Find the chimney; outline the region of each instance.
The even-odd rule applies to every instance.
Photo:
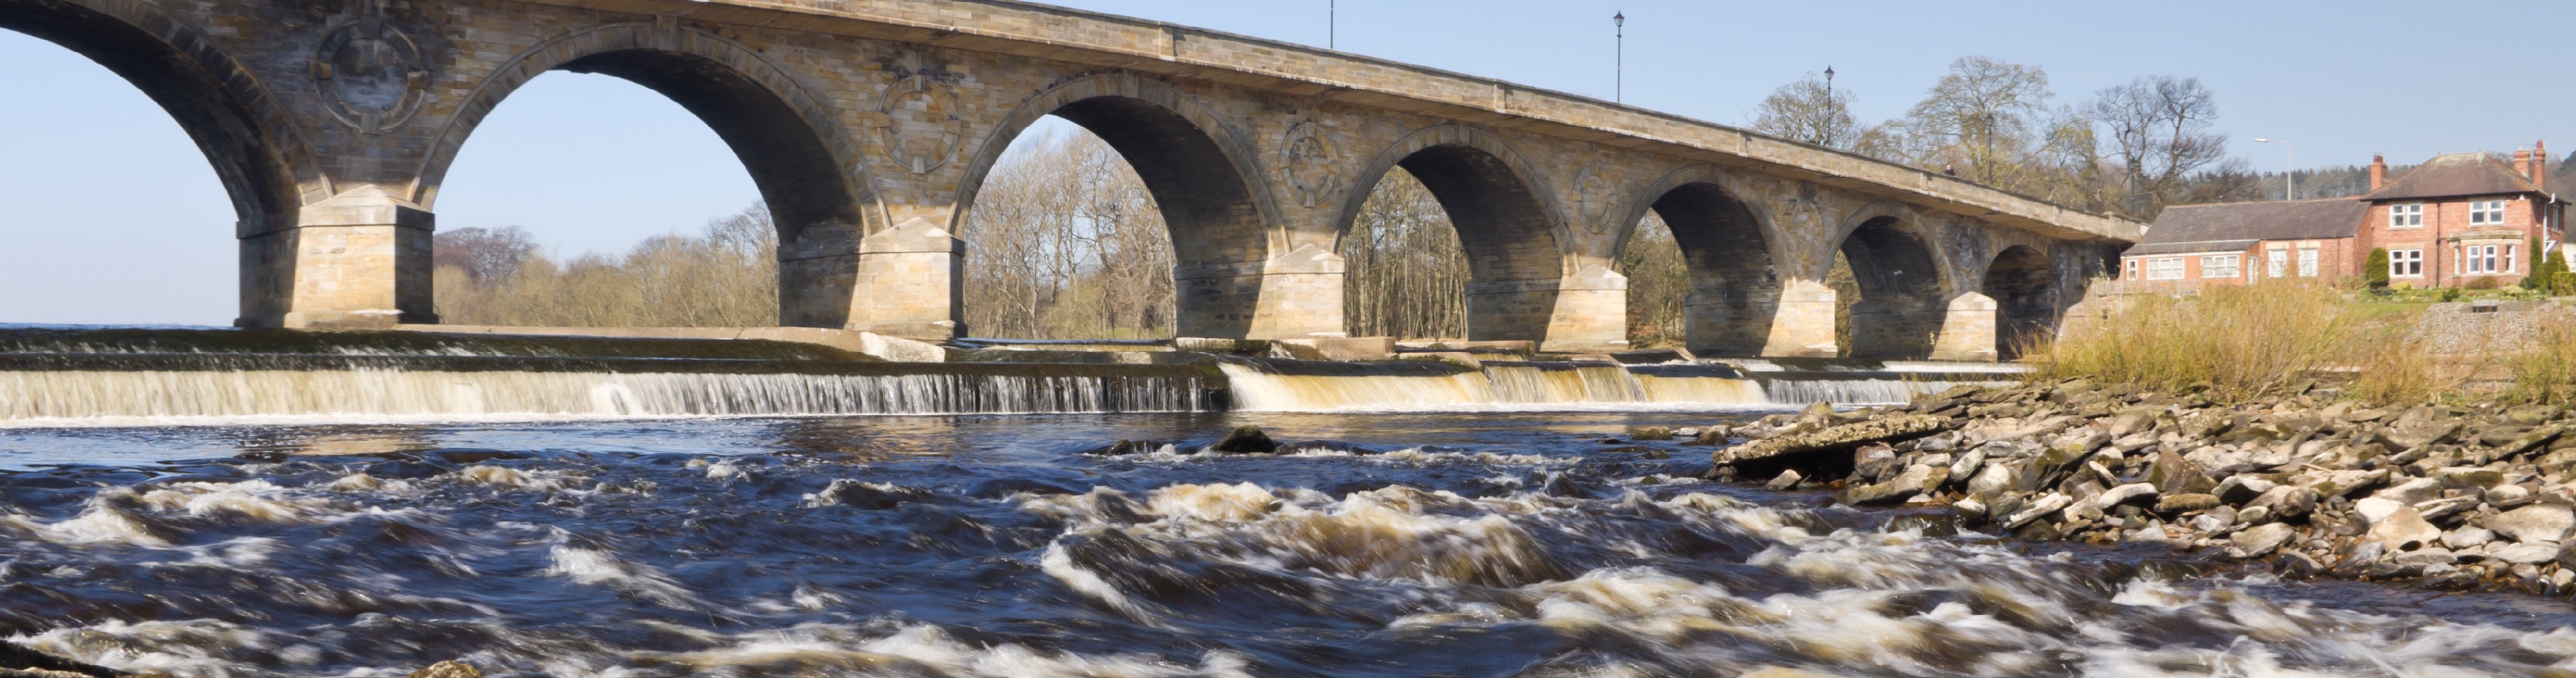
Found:
[[[2517,150],[2513,152],[2511,166],[2515,172],[2519,173],[2528,178],[2536,177],[2531,152],[2527,150]]]
[[[2375,191],[2379,189],[2385,184],[2387,168],[2382,155],[2374,155],[2373,161],[2369,168],[2370,190]]]
[[[2547,183],[2549,172],[2549,156],[2546,150],[2545,141],[2536,140],[2534,148],[2531,153],[2532,162],[2529,174],[2536,190],[2545,192],[2549,190]]]

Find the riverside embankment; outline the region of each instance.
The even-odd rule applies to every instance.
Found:
[[[1771,489],[1829,489],[1840,504],[1939,507],[1961,527],[2035,540],[2150,546],[2215,560],[2256,562],[2284,574],[2354,578],[2449,590],[2486,589],[2563,596],[2576,589],[2576,437],[2566,409],[2552,405],[2373,407],[2303,388],[2233,404],[2074,379],[2003,389],[1958,388],[1889,408],[1767,416],[1740,427],[1712,427],[1704,437],[1744,441],[1714,453],[1712,476],[1767,484]]]

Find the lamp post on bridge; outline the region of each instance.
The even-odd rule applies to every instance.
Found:
[[[2282,143],[2285,148],[2285,200],[2295,200],[2295,171],[2294,148],[2289,141],[2278,139],[2256,138],[2252,140],[2258,143]]]
[[[1623,102],[1624,56],[1624,12],[1614,11],[1614,102]]]
[[[1825,117],[1821,125],[1820,135],[1821,145],[1832,148],[1832,136],[1838,113],[1838,105],[1833,96],[1832,82],[1835,75],[1834,69],[1829,65],[1823,72],[1825,83],[1824,90],[1827,106]]]

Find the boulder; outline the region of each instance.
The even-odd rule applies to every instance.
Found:
[[[1275,453],[1279,446],[1258,426],[1242,426],[1234,429],[1222,439],[1206,447],[1207,451],[1242,454],[1266,454]]]
[[[2013,480],[2019,475],[2012,465],[2003,463],[1989,463],[1975,476],[1967,482],[1967,491],[1970,496],[1988,501],[2012,490]]]
[[[2175,514],[2210,509],[2221,505],[2219,499],[2213,495],[2202,493],[2182,493],[2164,495],[2156,502],[2154,511],[2161,514]]]
[[[2150,483],[2141,482],[2125,484],[2111,488],[2096,496],[2092,500],[2097,507],[2106,511],[2123,504],[2146,502],[2152,502],[2158,495],[2156,488]]]
[[[2278,486],[2274,482],[2250,475],[2235,475],[2221,481],[2212,493],[2219,498],[2222,503],[2243,505]]]
[[[1870,444],[1853,451],[1853,478],[1869,481],[1876,481],[1887,476],[1896,460],[1896,454],[1892,447],[1881,444]]]
[[[1828,427],[1818,430],[1758,440],[1719,451],[1712,455],[1712,464],[1722,466],[1855,449],[1871,443],[1891,442],[1926,436],[1949,428],[1955,424],[1951,418],[1928,415],[1903,415]]]
[[[2388,499],[2370,498],[2355,502],[2355,511],[2361,515],[2369,527],[2364,538],[2381,543],[2389,551],[2405,551],[2435,543],[2442,535],[2441,530],[2426,520],[2413,508]]]
[[[1804,479],[1795,469],[1784,469],[1779,475],[1765,485],[1766,489],[1774,491],[1785,491],[1795,488],[1797,484]]]
[[[406,678],[482,678],[481,674],[472,665],[451,660],[438,662],[409,674]]]
[[[2073,503],[2073,499],[2063,494],[2049,493],[2022,506],[1999,521],[2001,527],[2006,530],[2013,530],[2040,518],[2060,511]]]
[[[1969,450],[1950,463],[1949,474],[1950,478],[1973,478],[1987,460],[1987,455],[1983,448]]]
[[[2514,564],[2538,564],[2550,562],[2556,559],[2561,549],[2560,543],[2524,543],[2498,546],[2489,548],[2485,553],[2486,558]]]
[[[2230,539],[2239,557],[2252,558],[2264,556],[2276,550],[2295,536],[2295,532],[2290,526],[2280,523],[2270,523],[2236,532]]]
[[[1633,428],[1629,431],[1629,438],[1634,440],[1647,441],[1654,441],[1671,440],[1677,435],[1673,429],[1661,426],[1645,426]]]
[[[2148,471],[2145,481],[2152,484],[2164,495],[2180,494],[2211,489],[2210,481],[2194,463],[2169,448],[2158,452]]]
[[[2372,494],[2372,498],[2391,500],[2402,504],[2413,505],[2439,498],[2443,488],[2439,481],[2428,478],[2414,478],[2382,489]]]
[[[2247,509],[2264,508],[2273,520],[2297,520],[2313,512],[2319,500],[2317,493],[2307,487],[2291,485],[2279,485],[2244,503]]]
[[[2494,534],[2487,529],[2476,527],[2464,527],[2446,532],[2441,540],[2442,544],[2457,551],[2492,543]],[[2554,546],[2551,552],[2554,554]]]
[[[2503,483],[2503,473],[2497,470],[2479,467],[2445,467],[2437,470],[2433,475],[2445,489],[2484,488],[2493,486]]]
[[[2535,503],[2516,508],[2487,518],[2484,522],[2484,527],[2519,542],[2528,543],[2565,541],[2576,529],[2576,509],[2557,504]]]
[[[1843,504],[1855,505],[1899,502],[1922,493],[1946,480],[1948,469],[1944,466],[1919,464],[1910,467],[1889,481],[1847,488],[1836,497]]]

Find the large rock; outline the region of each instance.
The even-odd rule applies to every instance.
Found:
[[[2564,541],[2572,532],[2576,532],[2576,510],[2564,505],[2535,503],[2510,510],[2485,519],[2484,526],[2488,529],[2523,543]]]
[[[2222,505],[2216,496],[2203,493],[2180,493],[2161,496],[2154,507],[2155,512],[2168,515],[2208,509]]]
[[[1225,453],[1266,454],[1277,452],[1279,445],[1257,426],[1241,426],[1231,431],[1226,437],[1204,448],[1209,451]]]
[[[1946,466],[1919,464],[1910,467],[1896,477],[1884,482],[1847,488],[1836,497],[1841,503],[1853,505],[1898,502],[1921,493],[1946,481],[1948,471]]]
[[[2442,535],[2441,530],[2426,520],[2413,508],[2389,499],[2373,497],[2355,502],[2354,509],[2364,520],[2368,528],[2365,538],[2381,543],[2388,551],[2402,551],[2435,543]]]
[[[2291,539],[2295,534],[2294,530],[2288,525],[2281,523],[2269,523],[2237,532],[2231,537],[2231,541],[2239,557],[2252,558],[2264,556],[2277,549]]]
[[[2524,543],[2490,548],[2486,552],[2486,558],[2514,564],[2537,564],[2546,563],[2556,559],[2561,550],[2561,545],[2556,543]]]
[[[2307,487],[2292,485],[2281,485],[2268,490],[2245,504],[2247,509],[2263,508],[2271,518],[2278,520],[2296,520],[2313,512],[2319,501],[2319,495]]]
[[[438,662],[410,674],[406,678],[483,678],[477,669],[466,663],[451,660]]]
[[[1936,433],[1954,425],[1951,418],[1929,415],[1906,415],[1833,426],[1814,431],[1757,440],[1716,452],[1712,456],[1712,465],[1722,466],[1849,450],[1872,443],[1900,441]]]
[[[2198,466],[2170,448],[2158,452],[2150,467],[2145,481],[2154,485],[2160,494],[2168,495],[2207,491],[2212,488],[2211,482]]]
[[[2414,478],[2380,490],[2372,494],[2372,498],[2385,499],[2408,505],[2418,504],[2440,498],[2442,486],[2438,480],[2427,478]]]

